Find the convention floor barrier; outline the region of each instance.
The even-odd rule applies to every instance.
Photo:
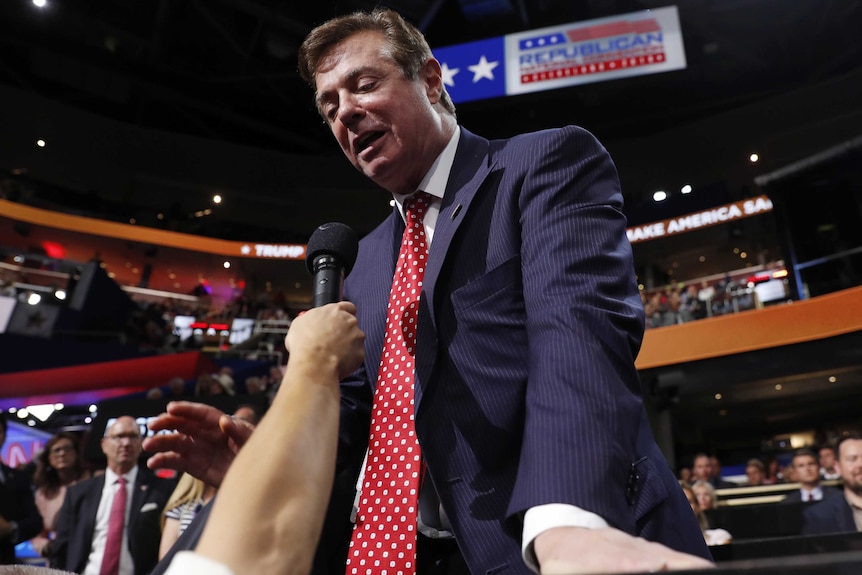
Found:
[[[772,558],[781,557],[844,553],[850,552],[857,553],[862,553],[862,532],[849,532],[824,535],[813,535],[755,539],[744,541],[735,541],[731,544],[709,547],[716,562],[720,564],[734,561]],[[862,575],[862,569],[858,572]]]
[[[805,503],[767,503],[763,504],[732,507],[719,507],[708,511],[707,515],[711,527],[724,529],[730,532],[735,541],[747,539],[761,539],[769,537],[782,537],[800,535],[802,525],[802,510]]]
[[[709,570],[696,570],[674,571],[675,575],[858,575],[862,574],[862,551],[846,551],[811,555],[792,555],[780,557],[733,561],[726,563],[719,563],[717,569]]]

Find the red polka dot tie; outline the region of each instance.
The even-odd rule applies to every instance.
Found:
[[[414,400],[413,389],[417,315],[428,250],[423,220],[430,198],[425,192],[417,192],[404,203],[406,224],[388,303],[386,340],[381,360],[373,406],[367,463],[357,517],[347,561],[346,575],[405,575],[415,573],[417,508],[420,473],[420,452],[414,425]]]

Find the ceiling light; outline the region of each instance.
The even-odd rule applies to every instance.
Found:
[[[751,163],[755,163],[759,161],[759,155],[756,153],[752,153],[749,158],[749,159]]]
[[[43,148],[47,145],[45,140],[40,138],[36,140],[36,145],[41,148]]]
[[[222,201],[222,196],[220,196],[219,194],[215,194],[212,199],[213,203],[218,204],[220,204]]]
[[[27,303],[30,305],[36,305],[41,301],[41,297],[40,294],[36,293],[32,293],[28,296]]]
[[[667,196],[666,192],[662,191],[658,191],[653,194],[653,199],[655,202],[659,202],[664,201],[667,197]]]
[[[46,6],[47,2],[46,0],[32,0],[33,5],[39,8],[43,8]]]
[[[838,379],[834,376],[830,376],[828,379],[829,382],[831,383],[835,383],[837,380]]]
[[[55,409],[54,404],[41,404],[39,405],[34,405],[28,407],[30,414],[42,422],[44,422],[54,413]]]
[[[781,391],[783,388],[782,384],[775,384],[775,386],[774,386],[776,391]]]
[[[687,194],[691,193],[693,189],[691,185],[687,184],[683,186],[682,186],[681,190],[680,190],[682,194]]]
[[[721,400],[722,398],[722,394],[718,393],[716,393],[714,397],[715,397],[716,400]]]
[[[231,267],[231,263],[229,261],[225,261],[223,264],[223,266],[225,269],[229,269]]]

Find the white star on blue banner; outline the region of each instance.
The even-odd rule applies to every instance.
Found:
[[[506,80],[504,55],[505,45],[503,36],[481,41],[434,49],[433,54],[439,61],[443,70],[443,76],[445,87],[455,103],[497,97],[506,95]]]

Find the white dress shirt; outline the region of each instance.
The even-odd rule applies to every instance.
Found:
[[[97,512],[92,544],[86,567],[82,575],[99,575],[107,539],[110,512],[114,496],[119,488],[118,475],[110,469],[106,469],[104,486]],[[122,476],[126,479],[127,495],[119,570],[119,575],[134,575],[134,566],[128,544],[128,525],[138,468],[136,466]]]
[[[164,575],[234,575],[233,571],[225,565],[190,551],[181,551],[176,553]]]

